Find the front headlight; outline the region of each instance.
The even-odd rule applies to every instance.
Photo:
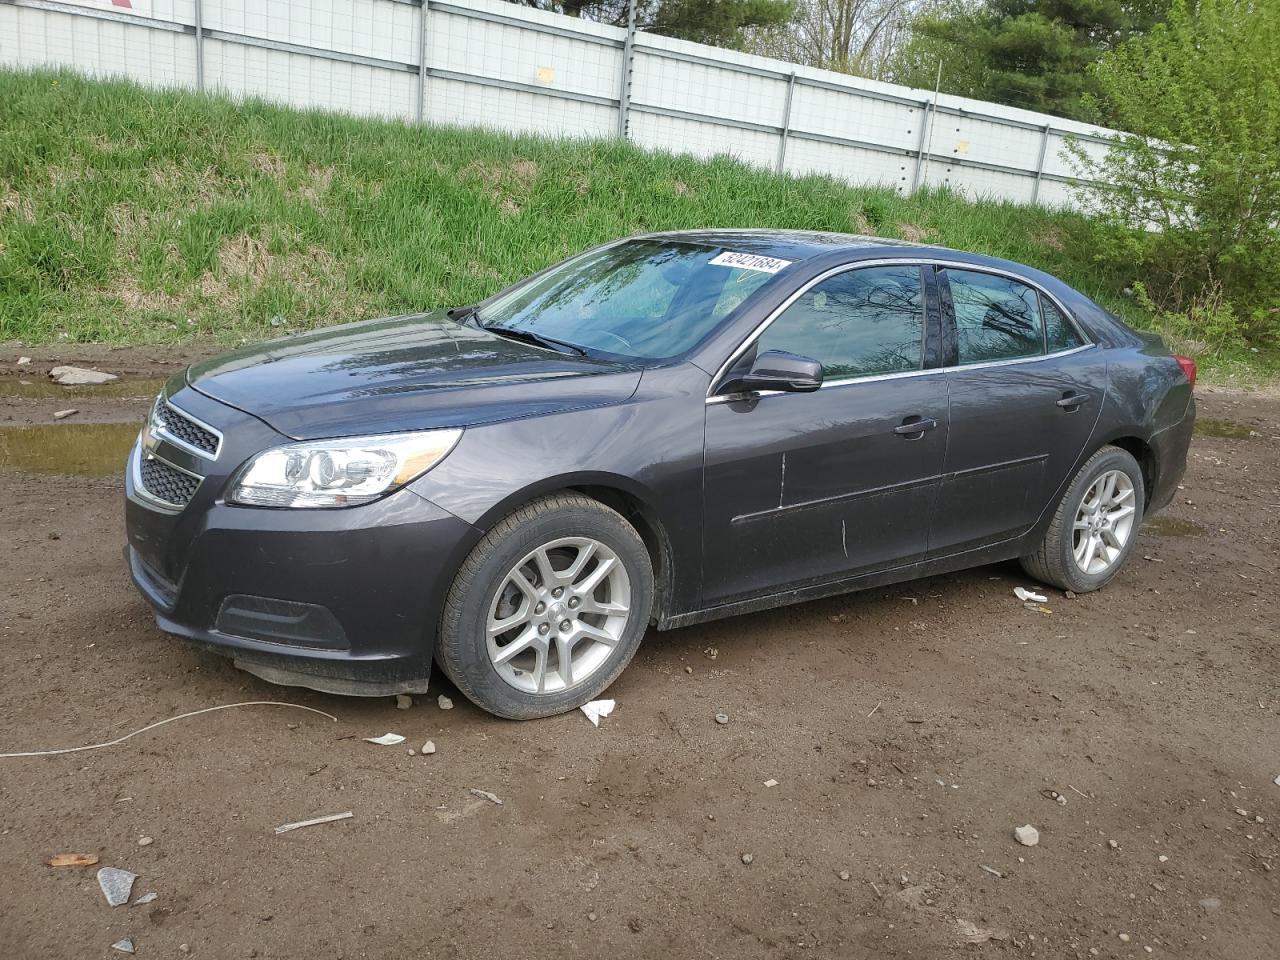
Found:
[[[345,507],[369,502],[413,480],[441,461],[452,449],[463,432],[459,428],[295,443],[277,447],[258,454],[239,472],[228,500],[239,504],[274,507],[315,508]]]

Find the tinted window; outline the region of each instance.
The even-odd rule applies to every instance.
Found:
[[[1041,296],[1040,301],[1045,323],[1047,349],[1050,353],[1082,346],[1084,341],[1064,315],[1048,298]]]
[[[922,344],[924,309],[920,267],[914,266],[857,269],[839,274],[808,289],[765,330],[758,342],[757,353],[778,349],[821,361],[826,379],[917,370],[922,366]]]
[[[1037,292],[1029,286],[1001,276],[977,272],[948,269],[944,274],[953,301],[960,364],[1035,356],[1044,354],[1044,337]]]
[[[484,308],[477,322],[486,327],[517,329],[589,349],[643,358],[664,358],[679,355],[695,345],[748,296],[786,267],[788,262],[747,257],[755,266],[726,265],[716,259],[730,253],[716,246],[642,238],[585,254],[559,265],[538,280],[503,295]]]

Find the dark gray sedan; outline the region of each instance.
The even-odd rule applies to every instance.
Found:
[[[1123,568],[1144,517],[1170,501],[1184,470],[1194,416],[1194,364],[1133,330],[1057,279],[1018,264],[937,248],[831,234],[728,230],[649,235],[595,248],[471,307],[333,327],[260,345],[196,365],[167,383],[131,455],[126,476],[129,567],[163,629],[218,651],[266,680],[367,696],[426,690],[433,659],[472,701],[504,718],[558,714],[599,696],[628,664],[650,624],[663,629],[1016,557],[1036,580],[1077,593],[1101,588]]]

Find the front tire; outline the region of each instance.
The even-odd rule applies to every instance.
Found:
[[[653,574],[649,554],[639,534],[620,514],[597,501],[579,494],[560,494],[533,501],[499,521],[474,548],[459,571],[447,597],[440,628],[437,659],[442,669],[470,700],[491,713],[510,719],[533,719],[568,712],[597,697],[614,681],[632,658],[647,627],[653,599]]]
[[[1081,593],[1099,589],[1116,576],[1133,549],[1144,514],[1145,490],[1141,468],[1132,455],[1119,447],[1105,446],[1093,455],[1082,467],[1066,491],[1036,552],[1021,558],[1021,566],[1033,578],[1061,589]]]

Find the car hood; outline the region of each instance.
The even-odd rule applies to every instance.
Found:
[[[191,366],[187,382],[199,392],[259,418],[286,436],[300,440],[469,425],[620,402],[633,395],[642,372],[639,367],[568,355],[506,339],[488,331],[458,324],[441,312],[346,324],[255,345]]]

